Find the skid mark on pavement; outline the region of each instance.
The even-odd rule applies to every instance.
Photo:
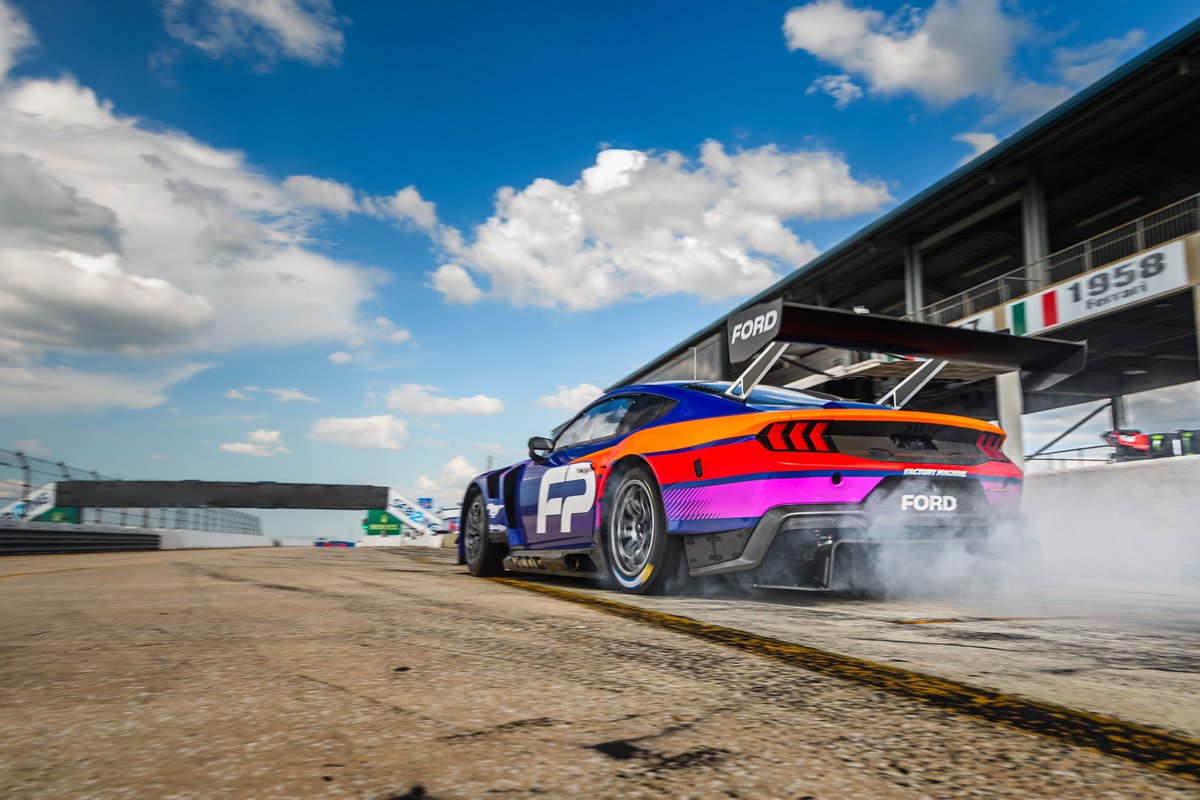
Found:
[[[776,660],[780,662],[941,707],[945,709],[1118,758],[1200,783],[1200,743],[1172,733],[1098,714],[992,690],[738,630],[542,584],[502,577],[491,580],[505,585],[571,602],[638,622]]]
[[[908,619],[888,620],[891,624],[904,625],[918,625],[979,622],[998,622],[1031,621],[1045,618],[1033,617],[1019,617],[1012,616],[1008,617],[961,617],[918,619]]]

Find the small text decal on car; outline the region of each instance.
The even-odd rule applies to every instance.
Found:
[[[901,495],[901,510],[930,511],[948,512],[956,510],[958,505],[956,496],[950,495],[929,495],[920,494],[916,495]]]
[[[946,477],[966,477],[968,473],[964,470],[960,470],[940,468],[905,468],[903,475]]]

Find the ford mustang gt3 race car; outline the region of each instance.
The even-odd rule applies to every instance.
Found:
[[[856,562],[868,562],[880,548],[923,548],[946,544],[982,546],[999,527],[1018,525],[1022,472],[1002,453],[1003,431],[986,421],[899,408],[950,359],[1022,370],[1026,389],[1044,388],[1081,369],[1084,345],[937,326],[777,302],[751,308],[728,321],[728,346],[733,362],[754,360],[734,382],[696,381],[631,385],[609,391],[560,428],[554,439],[532,438],[529,460],[478,476],[465,491],[459,558],[475,576],[504,571],[553,572],[599,578],[626,592],[660,592],[672,577],[747,573],[755,583],[818,590],[837,588]],[[803,342],[929,358],[880,404],[846,401],[832,396],[759,385],[788,342]]]

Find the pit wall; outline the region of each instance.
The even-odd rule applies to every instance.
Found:
[[[1033,473],[1026,476],[1023,508],[1027,518],[1029,535],[1039,543],[1047,570],[1094,576],[1200,580],[1200,456],[1181,456],[1158,460]]]
[[[365,536],[356,544],[360,547],[414,547],[437,548],[453,548],[457,547],[458,534],[453,533],[428,535],[424,534],[413,535]]]
[[[230,533],[158,529],[150,531],[161,535],[161,549],[224,548],[256,547],[283,546],[312,546],[312,540],[274,537],[267,535],[257,535]]]

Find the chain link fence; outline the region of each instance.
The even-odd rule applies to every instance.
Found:
[[[139,527],[262,535],[261,518],[248,513],[227,509],[200,508],[89,508],[80,510],[79,523],[128,527]],[[0,509],[22,500],[35,490],[50,483],[65,480],[117,480],[110,476],[31,456],[21,451],[0,450]]]
[[[914,317],[930,323],[945,325],[987,310],[1029,294],[1044,286],[1067,280],[1097,267],[1116,262],[1181,237],[1200,231],[1200,193],[1053,254],[1039,262],[1023,266],[966,291],[949,297],[921,309]]]

